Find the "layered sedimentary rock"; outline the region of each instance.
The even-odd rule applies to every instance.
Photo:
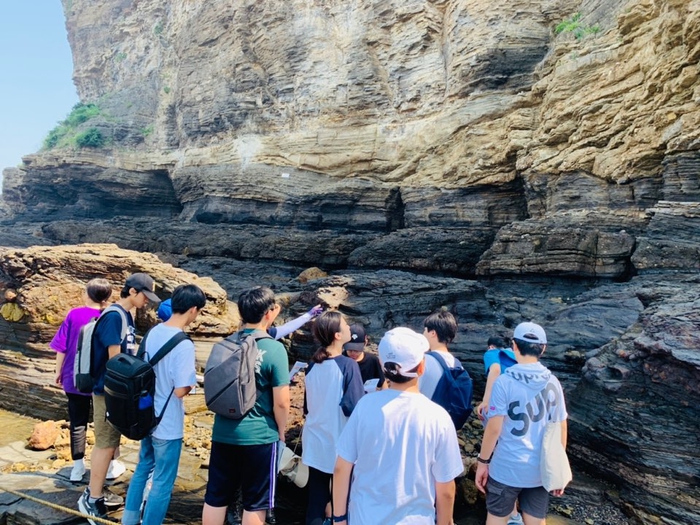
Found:
[[[674,524],[698,520],[691,477],[677,462],[697,469],[697,457],[678,453],[670,470],[649,456],[663,457],[661,430],[639,428],[640,413],[649,400],[692,398],[698,373],[694,338],[675,335],[700,329],[692,311],[663,313],[664,301],[692,304],[677,289],[694,294],[699,283],[683,275],[697,273],[700,249],[700,5],[696,0],[584,1],[364,0],[356,2],[248,1],[229,4],[116,0],[64,0],[64,8],[75,65],[74,77],[81,99],[98,105],[99,114],[79,127],[100,129],[107,141],[100,149],[55,149],[27,157],[23,168],[5,170],[0,243],[10,246],[108,241],[138,251],[163,252],[182,268],[216,276],[232,297],[249,284],[271,283],[295,305],[307,305],[321,287],[344,296],[340,309],[369,325],[373,337],[401,322],[417,327],[430,310],[444,305],[459,314],[460,332],[455,349],[478,378],[480,353],[487,335],[508,333],[522,319],[540,320],[552,341],[545,359],[576,393],[571,412],[573,439],[579,465],[602,469],[624,487],[623,496],[646,519],[655,514]],[[656,351],[665,338],[656,331],[637,340],[641,325],[661,315],[673,339],[674,352]],[[697,403],[691,403],[669,427],[686,437],[700,424]],[[310,265],[337,272],[328,279],[302,284],[293,277]],[[294,337],[291,350],[307,356],[311,344],[307,331]],[[628,394],[612,394],[610,379],[619,376]],[[630,359],[609,353],[618,347],[633,348]]]
[[[645,522],[654,522],[654,516],[663,515],[668,523],[692,523],[697,521],[697,512],[700,507],[700,440],[695,424],[700,404],[700,343],[698,330],[700,297],[697,276],[672,284],[639,289],[638,294],[649,306],[623,336],[591,353],[583,371],[583,380],[568,398],[573,416],[571,423],[571,447],[575,454],[586,454],[590,466],[614,479],[635,481],[623,484],[623,500],[633,507],[636,501],[645,502],[634,511]]]
[[[95,276],[104,278],[114,285],[113,300],[117,300],[125,279],[133,272],[146,272],[154,278],[156,285],[155,293],[163,298],[168,298],[177,285],[193,283],[201,287],[207,297],[207,304],[191,326],[192,334],[202,337],[215,337],[230,334],[239,324],[238,313],[233,304],[229,302],[225,291],[209,277],[200,277],[161,261],[155,255],[120,249],[115,245],[87,244],[78,246],[34,247],[23,249],[0,248],[0,293],[10,289],[18,295],[13,300],[23,314],[20,320],[0,318],[0,342],[4,348],[11,347],[24,348],[33,344],[41,349],[52,337],[68,311],[83,304],[83,298],[86,282]],[[142,333],[155,321],[153,311],[149,315],[139,312],[137,324]]]

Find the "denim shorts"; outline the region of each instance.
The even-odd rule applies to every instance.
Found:
[[[512,515],[516,500],[518,500],[521,512],[539,519],[545,519],[547,514],[549,499],[549,494],[544,487],[526,488],[511,487],[496,481],[489,476],[487,485],[486,504],[488,512],[492,515],[498,517],[504,517]]]

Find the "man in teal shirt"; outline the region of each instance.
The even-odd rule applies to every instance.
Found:
[[[255,368],[257,392],[257,399],[253,408],[241,419],[233,420],[215,414],[209,472],[202,519],[203,525],[224,525],[227,507],[233,502],[239,487],[242,489],[243,509],[243,524],[248,525],[264,525],[266,510],[274,508],[275,484],[277,472],[277,449],[284,444],[286,426],[290,405],[288,359],[284,345],[268,337],[257,340],[258,354]],[[241,293],[238,302],[238,309],[244,324],[243,328],[248,334],[257,331],[264,333],[273,323],[281,308],[275,301],[274,293],[267,287],[257,287]]]

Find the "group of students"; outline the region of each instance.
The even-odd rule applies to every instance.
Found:
[[[285,347],[274,337],[282,337],[315,317],[311,331],[319,345],[306,371],[302,462],[309,468],[306,524],[348,523],[355,525],[418,523],[446,525],[452,523],[456,477],[464,472],[455,426],[447,411],[429,399],[444,371],[436,359],[425,357],[437,351],[451,368],[460,364],[447,348],[457,333],[457,322],[448,311],[439,311],[426,318],[422,334],[401,326],[385,332],[378,346],[378,357],[364,350],[366,338],[362,325],[349,325],[341,312],[316,307],[287,325],[275,329],[273,325],[281,309],[271,289],[260,286],[244,291],[237,300],[244,334],[254,334],[258,350],[255,371],[257,397],[254,407],[240,419],[230,419],[215,413],[207,484],[202,515],[202,525],[224,525],[228,508],[242,498],[242,525],[263,525],[274,503],[276,485],[290,407],[289,362]],[[546,421],[565,421],[567,416],[560,382],[538,361],[547,345],[545,331],[535,323],[523,323],[514,330],[512,350],[495,349],[509,355],[515,364],[485,359],[488,376],[486,396],[476,411],[486,426],[478,461],[476,484],[487,495],[488,525],[520,522],[519,508],[526,525],[544,524],[549,495],[539,478],[539,448]],[[138,463],[129,486],[122,521],[124,525],[163,523],[175,481],[183,439],[184,409],[182,399],[196,383],[194,345],[187,338],[155,365],[156,383],[155,410],[164,416],[151,435],[142,440]],[[106,360],[122,352],[134,353],[135,339],[132,309],[159,302],[150,276],[138,272],[127,279],[116,304],[126,315],[128,336],[121,339],[120,315],[106,314],[95,327],[94,356],[96,383],[92,395],[95,430],[89,484],[78,501],[80,511],[90,516],[105,518],[109,502],[103,489],[109,465],[118,449],[120,435],[105,420],[103,381]],[[98,314],[110,294],[94,294],[94,281],[89,282],[85,312],[70,311],[52,344],[57,353],[57,376],[68,394],[74,472],[84,472],[85,399],[77,399],[72,384],[71,351],[75,352],[76,327]],[[174,333],[185,330],[207,303],[203,292],[194,285],[182,285],[174,290],[164,322],[150,330],[145,354],[151,358]],[[151,488],[144,506],[144,496],[149,479]]]

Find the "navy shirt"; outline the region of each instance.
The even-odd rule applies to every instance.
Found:
[[[118,312],[112,311],[104,312],[97,325],[94,334],[92,350],[91,374],[95,381],[93,393],[101,396],[104,392],[104,377],[108,358],[108,346],[121,345],[121,352],[134,354],[136,349],[135,338],[135,326],[131,314],[119,305],[115,304],[111,306],[121,309],[124,313],[127,321],[126,335],[122,340],[122,318]]]

